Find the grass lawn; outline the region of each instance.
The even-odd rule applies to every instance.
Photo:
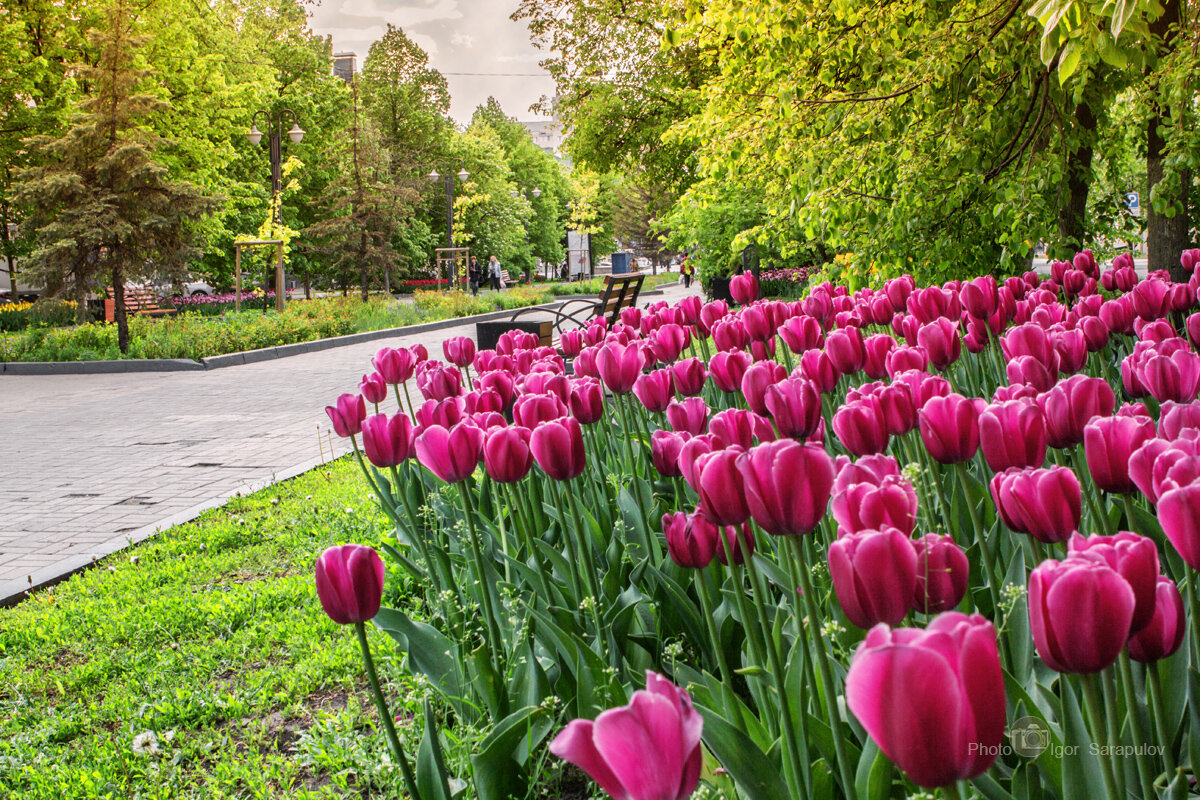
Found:
[[[345,459],[209,512],[194,523],[172,529],[10,609],[0,609],[0,797],[28,800],[191,798],[294,798],[399,797],[401,782],[374,727],[376,717],[366,685],[352,628],[337,626],[324,615],[315,594],[311,567],[327,545],[349,541],[377,544],[391,533],[353,462]],[[393,659],[398,657],[389,638],[372,633],[383,681],[412,753],[419,738],[420,695]],[[406,608],[409,588],[393,573],[383,603]]]

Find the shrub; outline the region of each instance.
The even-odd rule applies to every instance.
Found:
[[[30,327],[58,327],[74,323],[77,304],[73,301],[64,300],[56,298],[44,298],[36,301],[0,305],[0,331],[18,331]]]

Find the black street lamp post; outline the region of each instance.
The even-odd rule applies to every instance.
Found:
[[[260,111],[255,113],[252,118],[252,126],[246,137],[251,144],[257,146],[263,138],[263,132],[257,127],[257,120],[261,117],[267,130],[271,170],[271,196],[273,217],[276,225],[282,225],[282,205],[280,196],[282,188],[282,148],[283,122],[286,114],[290,116],[294,124],[287,133],[293,143],[301,142],[305,133],[299,126],[296,113],[289,109],[284,109],[273,116],[266,112]],[[281,254],[276,266],[275,285],[277,310],[282,311],[286,294],[284,279],[281,248]],[[264,311],[266,307],[266,291],[264,286]]]
[[[430,183],[435,183],[442,179],[445,189],[447,224],[447,248],[453,248],[453,215],[454,181],[455,176],[464,183],[470,176],[466,169],[461,167],[456,176],[452,170],[455,163],[447,162],[440,163],[445,173],[440,175],[435,168],[427,177]]]

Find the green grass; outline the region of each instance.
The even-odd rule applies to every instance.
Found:
[[[353,462],[342,460],[204,515],[197,522],[172,529],[10,609],[0,609],[0,797],[33,800],[192,798],[332,798],[401,796],[399,773],[388,765],[351,628],[335,625],[322,613],[313,587],[312,566],[323,547],[349,541],[376,544],[390,533]],[[403,676],[392,642],[380,633],[371,637],[401,730],[415,752],[420,699],[411,680]],[[406,607],[410,588],[391,574],[384,603]],[[157,739],[158,752],[137,752],[150,731]]]

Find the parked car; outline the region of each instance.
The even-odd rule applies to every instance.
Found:
[[[191,276],[187,276],[180,285],[170,280],[162,279],[153,282],[147,285],[161,296],[182,296],[186,297],[215,295],[217,291],[215,287],[203,280],[195,279]]]

